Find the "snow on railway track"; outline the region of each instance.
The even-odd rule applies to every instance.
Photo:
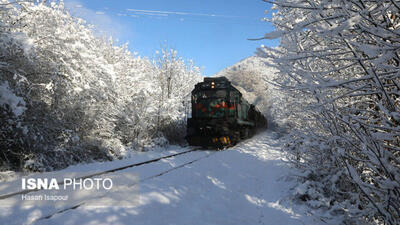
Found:
[[[131,164],[120,167],[115,168],[106,170],[105,171],[97,172],[82,176],[71,179],[84,179],[102,175],[119,171],[129,168],[143,165],[148,164],[159,161],[163,159],[174,157],[196,151],[200,150],[202,148],[193,148],[193,149],[177,153],[172,154],[141,162]],[[34,189],[23,190],[19,191],[5,194],[0,194],[0,200],[8,198],[13,196],[18,195],[26,194],[32,192],[40,191],[40,189],[36,188]],[[58,185],[62,185],[64,184],[64,180],[57,182]]]
[[[103,193],[91,192],[87,196],[80,192],[75,193],[75,201],[58,207],[52,206],[44,206],[38,203],[24,208],[21,201],[7,202],[8,206],[4,205],[5,199],[0,200],[0,224],[32,224],[39,225],[62,224],[78,225],[133,224],[145,225],[160,224],[259,224],[277,225],[282,224],[291,225],[304,224],[311,225],[322,224],[318,219],[306,215],[307,210],[293,204],[284,198],[295,182],[284,179],[291,170],[285,163],[285,157],[280,148],[280,141],[274,132],[264,132],[231,148],[227,151],[197,151],[187,148],[172,152],[149,152],[130,159],[111,162],[89,164],[68,168],[63,172],[79,171],[86,174],[77,177],[109,171],[119,168],[125,168],[120,170],[103,174],[98,176],[114,176],[118,178],[128,175],[137,176],[137,180],[126,180],[111,193]],[[110,200],[115,200],[114,196],[135,204],[128,206],[121,204],[114,204],[110,206],[94,206],[93,204],[103,199]],[[13,193],[9,191],[12,186],[13,182],[2,182],[0,186],[0,194]],[[166,158],[162,157],[190,150],[194,151]],[[156,161],[145,164],[141,162],[151,161],[158,158],[163,158]],[[140,166],[126,167],[135,164],[140,164]]]
[[[129,185],[130,186],[138,185],[142,182],[158,177],[171,172],[180,168],[182,168],[193,163],[206,158],[217,152],[213,152],[204,156],[190,161],[161,172],[152,176],[141,179],[137,182]],[[49,219],[55,215],[59,214],[72,210],[76,209],[87,203],[84,201],[79,203],[51,213],[45,216],[38,218],[36,221],[42,220]],[[197,149],[187,151],[180,154],[174,154],[174,156],[168,156],[162,157],[144,162],[137,165],[133,165],[128,167],[122,168],[118,168],[114,171],[112,172],[118,171],[135,166],[138,166],[158,161],[162,159],[173,157],[178,155],[185,154],[190,152],[199,150],[201,148],[195,148]],[[100,173],[102,174],[98,174],[98,175],[102,175],[106,173]],[[104,195],[99,197],[105,197],[105,195]]]
[[[88,197],[87,193],[74,193],[75,196],[83,196],[81,199],[77,198],[64,204],[56,206],[50,206],[41,202],[24,204],[20,197],[35,191],[35,195],[46,193],[46,190],[40,190],[36,189],[30,190],[21,190],[21,180],[17,178],[10,182],[0,182],[0,224],[29,224],[35,224],[37,221],[49,219],[55,215],[79,208],[83,205],[90,205],[90,203],[106,197],[114,192],[137,186],[142,182],[158,177],[191,164],[208,157],[217,152],[203,151],[199,151],[201,148],[190,147],[185,149],[175,150],[169,150],[167,154],[164,152],[150,152],[147,154],[152,156],[143,161],[143,154],[138,154],[139,161],[135,158],[118,161],[98,163],[93,168],[91,164],[74,166],[65,170],[39,174],[35,174],[27,177],[57,177],[58,183],[61,187],[64,182],[61,178],[67,176],[75,177],[72,179],[84,179],[88,178],[110,176],[111,173],[114,178],[124,179],[124,174],[135,174],[141,177],[136,180],[119,181],[119,187],[110,192],[92,193]],[[20,212],[17,219],[7,217],[4,213],[10,210],[15,210],[16,206]],[[42,210],[40,215],[29,217],[29,213],[35,208],[39,208]],[[97,170],[87,170],[82,173],[73,172],[81,169],[85,170],[86,166]],[[66,193],[61,190],[61,195]],[[98,167],[103,168],[107,168],[99,170]],[[8,190],[15,190],[11,192]],[[154,155],[160,155],[155,157]]]

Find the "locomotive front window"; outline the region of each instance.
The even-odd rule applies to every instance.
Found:
[[[196,99],[200,99],[215,98],[225,98],[227,95],[225,90],[216,90],[218,91],[212,90],[208,90],[204,91],[201,91],[196,94]]]
[[[225,90],[220,90],[216,91],[216,94],[215,94],[217,98],[225,98],[227,95]]]

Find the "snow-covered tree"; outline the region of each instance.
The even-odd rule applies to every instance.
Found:
[[[193,61],[189,61],[187,62],[179,56],[177,50],[163,46],[156,54],[154,62],[158,70],[155,78],[158,85],[158,112],[157,123],[161,131],[169,136],[167,138],[174,142],[182,141],[185,134],[186,121],[185,118],[188,111],[188,105],[190,101],[191,92],[193,89],[195,84],[201,81],[201,77],[200,68],[194,65]]]
[[[92,31],[92,26],[81,19],[73,17],[64,9],[62,0],[58,3],[42,1],[36,2],[0,0],[0,123],[1,149],[0,160],[2,169],[44,170],[64,167],[72,163],[95,160],[105,160],[129,156],[130,150],[139,150],[153,143],[154,138],[166,137],[158,123],[159,79],[160,69],[149,60],[127,50],[127,45],[116,46],[112,40],[95,36]],[[166,103],[161,115],[175,122],[182,121],[181,103],[183,94],[200,76],[198,68],[190,64],[184,64],[182,59],[178,58],[169,65],[178,70],[173,71],[170,87],[174,88],[167,96],[171,104]]]
[[[400,142],[400,108],[399,101],[400,91],[399,66],[400,58],[399,43],[400,11],[399,3],[395,1],[318,1],[278,0],[273,2],[276,12],[272,20],[277,30],[266,34],[265,38],[281,38],[280,47],[276,49],[259,48],[259,55],[273,58],[281,74],[281,78],[274,81],[287,91],[288,100],[287,115],[291,115],[295,129],[288,140],[288,148],[293,153],[295,165],[307,172],[303,179],[302,188],[297,188],[297,196],[313,207],[328,210],[327,219],[342,219],[342,223],[356,223],[397,224],[400,219],[400,162],[399,158]]]

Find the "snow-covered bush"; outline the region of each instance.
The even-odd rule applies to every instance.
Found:
[[[304,183],[295,195],[314,208],[327,210],[325,221],[336,221],[329,223],[362,224],[370,223],[379,224],[397,224],[400,219],[400,107],[399,103],[400,89],[400,49],[400,7],[396,1],[322,1],[279,0],[273,1],[276,11],[272,21],[277,30],[266,34],[265,38],[281,38],[280,47],[276,49],[259,49],[259,55],[273,58],[281,77],[275,80],[287,93],[288,98],[286,114],[293,125],[293,132],[288,136],[287,147],[295,165],[305,173],[300,180]]]
[[[182,97],[189,86],[193,86],[199,76],[198,67],[180,68],[184,60],[170,62],[170,67],[179,67],[180,71],[174,71],[173,90],[163,103],[162,111],[159,110],[160,92],[159,80],[160,68],[147,59],[130,52],[126,45],[116,46],[111,39],[97,37],[93,34],[91,26],[81,19],[72,17],[64,8],[62,0],[58,3],[43,1],[38,3],[28,2],[13,2],[6,0],[0,0],[0,124],[1,146],[2,152],[0,159],[2,169],[46,170],[64,167],[72,163],[95,160],[106,160],[129,156],[129,151],[141,149],[155,138],[160,139],[164,126],[159,125],[159,118],[170,116],[169,123],[175,122],[179,124],[182,119]]]

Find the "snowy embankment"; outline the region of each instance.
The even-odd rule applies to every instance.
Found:
[[[318,224],[318,219],[311,217],[307,217],[304,210],[284,199],[294,182],[286,180],[286,176],[290,171],[280,150],[280,144],[276,134],[271,132],[265,132],[226,151],[196,151],[152,163],[115,172],[113,175],[122,177],[126,174],[134,174],[138,175],[138,181],[132,183],[128,180],[121,186],[115,187],[119,195],[136,204],[129,207],[95,207],[83,204],[76,208],[70,209],[74,204],[57,208],[48,206],[42,207],[38,203],[28,207],[23,206],[21,201],[0,200],[0,204],[3,208],[0,212],[0,224],[141,224],[293,224]],[[118,161],[75,166],[62,171],[52,172],[52,176],[78,171],[89,174],[95,171],[100,171],[150,159],[175,152],[187,151],[183,148],[177,151],[138,153],[137,157],[130,159]],[[20,178],[0,184],[0,196],[20,189]],[[95,192],[86,195],[75,191],[78,203],[89,201],[100,201],[103,197]]]

